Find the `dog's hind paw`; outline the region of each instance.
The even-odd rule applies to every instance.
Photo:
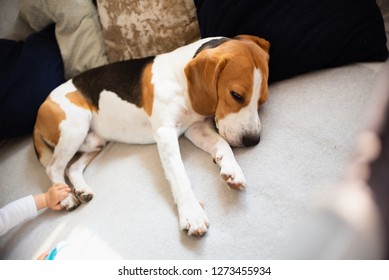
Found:
[[[69,193],[69,195],[64,199],[60,202],[61,207],[66,210],[69,211],[71,211],[75,209],[80,205],[80,201],[77,198],[73,193]]]
[[[75,190],[75,194],[78,199],[82,202],[88,202],[93,199],[94,194],[92,193],[94,192],[89,191],[79,190]]]
[[[188,235],[200,236],[204,235],[207,231],[209,226],[209,221],[207,216],[200,203],[196,200],[182,204],[178,207],[180,223],[181,230],[185,230],[188,231]]]

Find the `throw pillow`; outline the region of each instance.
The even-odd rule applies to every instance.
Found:
[[[314,70],[343,65],[355,62],[385,61],[389,55],[386,45],[386,36],[382,16],[375,0],[255,0],[195,0],[200,28],[202,37],[215,36],[225,36],[230,37],[240,34],[248,34],[260,36],[271,42],[269,72],[270,73],[269,82],[276,81]]]
[[[126,0],[97,0],[98,8],[100,19],[103,29],[103,35],[109,61],[114,62],[127,59],[144,57],[159,54],[173,50],[178,47],[189,43],[199,38],[200,36],[196,15],[196,10],[192,0],[146,0],[142,1]]]
[[[32,132],[36,117],[37,111],[50,92],[64,81],[64,73],[61,55],[55,38],[54,23],[38,33],[32,34],[24,41],[16,41],[4,39],[0,39],[0,83],[2,86],[0,88],[0,139],[23,136]]]
[[[91,0],[22,0],[20,8],[20,14],[35,31],[39,31],[50,23],[56,23],[56,36],[63,60],[65,69],[65,76],[67,80],[80,73],[92,68],[103,65],[108,63],[97,10]]]

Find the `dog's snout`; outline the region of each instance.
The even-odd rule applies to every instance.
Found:
[[[247,147],[249,146],[253,146],[258,144],[260,141],[260,136],[259,134],[257,135],[247,135],[243,136],[242,141],[243,145]]]

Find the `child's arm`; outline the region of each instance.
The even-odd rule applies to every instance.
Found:
[[[57,185],[57,184],[51,187],[46,193],[39,194],[34,196],[30,195],[12,202],[0,209],[0,236],[4,234],[17,225],[25,220],[33,217],[37,215],[37,211],[44,208],[48,207],[53,210],[60,210],[61,208],[59,202],[67,196],[71,190],[67,185],[61,184]]]
[[[14,227],[20,223],[25,220],[33,217],[37,214],[37,210],[33,196],[30,195],[12,202],[0,209],[0,236],[4,234]]]

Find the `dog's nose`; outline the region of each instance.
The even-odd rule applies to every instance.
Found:
[[[260,135],[245,135],[244,137],[243,135],[242,141],[243,145],[247,147],[249,146],[253,146],[258,144],[260,141]]]

